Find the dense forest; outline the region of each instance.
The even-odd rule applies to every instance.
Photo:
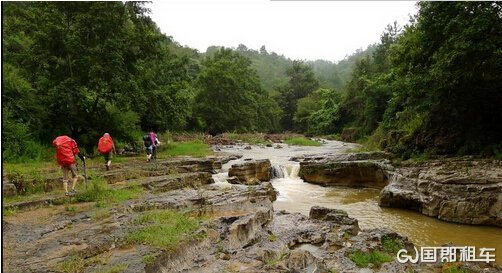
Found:
[[[380,42],[345,58],[341,62],[293,60],[266,50],[265,45],[255,51],[241,44],[236,48],[211,47],[204,53],[178,44],[173,38],[162,33],[148,15],[149,11],[142,2],[2,2],[2,160],[37,159],[56,135],[67,134],[75,138],[86,151],[91,151],[102,132],[108,132],[122,143],[137,141],[144,131],[197,131],[215,134],[226,132],[271,132],[294,131],[312,135],[333,135],[348,141],[358,141],[408,157],[420,154],[501,154],[502,145],[502,4],[497,2],[418,2],[419,12],[406,26],[391,24],[383,32]]]

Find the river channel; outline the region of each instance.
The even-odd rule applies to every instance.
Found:
[[[386,227],[406,236],[414,243],[419,246],[440,246],[447,243],[452,243],[458,246],[466,246],[502,248],[502,228],[482,226],[465,225],[445,222],[416,212],[402,209],[382,208],[378,204],[380,190],[342,187],[325,187],[307,183],[298,177],[299,163],[290,161],[290,157],[305,155],[328,153],[341,153],[353,147],[357,144],[346,143],[337,141],[326,141],[326,143],[319,147],[291,146],[280,144],[282,148],[278,149],[274,147],[256,146],[246,150],[244,145],[225,146],[218,149],[222,152],[244,155],[241,159],[231,161],[223,166],[222,172],[213,176],[217,184],[224,186],[231,185],[225,180],[228,176],[228,170],[232,164],[240,163],[247,159],[269,159],[275,168],[280,168],[284,174],[284,178],[276,178],[271,181],[272,185],[278,190],[279,194],[274,204],[275,211],[284,210],[291,212],[297,212],[308,215],[310,209],[313,205],[342,209],[348,212],[349,216],[358,219],[360,228],[366,229]],[[497,253],[497,262],[500,263],[500,253]]]

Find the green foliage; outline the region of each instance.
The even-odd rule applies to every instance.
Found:
[[[92,220],[97,221],[107,218],[111,216],[111,213],[109,209],[105,209],[101,208],[103,209],[97,209],[93,210],[90,216]]]
[[[27,162],[39,162],[48,158],[50,158],[53,153],[52,149],[42,145],[36,142],[30,132],[29,126],[25,123],[13,120],[8,108],[4,108],[2,115],[2,142],[3,140],[2,159],[6,162],[16,163]]]
[[[447,153],[493,155],[499,151],[501,135],[502,116],[499,110],[502,106],[498,90],[502,85],[501,66],[502,60],[500,35],[502,31],[501,4],[494,2],[477,3],[457,2],[423,2],[418,4],[420,10],[417,16],[411,20],[409,25],[402,28],[396,24],[389,25],[381,37],[381,43],[357,60],[351,78],[344,88],[345,94],[332,106],[324,107],[312,112],[308,132],[319,132],[323,134],[341,133],[342,139],[369,140],[372,147],[382,148],[407,158],[425,153],[436,154]],[[297,119],[304,117],[305,102],[301,102]],[[324,111],[329,114],[322,114],[318,111]],[[330,126],[318,126],[324,123]],[[316,101],[324,102],[322,98]]]
[[[282,252],[275,255],[275,256],[265,260],[265,262],[267,265],[274,266],[279,262],[284,260],[287,256],[287,254],[286,252]]]
[[[105,269],[102,269],[97,272],[99,273],[117,273],[124,272],[128,267],[128,265],[126,264],[118,264],[113,266],[112,266]]]
[[[16,209],[6,208],[2,208],[2,216],[7,217],[5,216],[15,215],[18,211]]]
[[[456,265],[455,266],[449,267],[440,271],[443,273],[471,273],[471,271],[469,269],[460,267],[461,266]]]
[[[130,186],[126,188],[114,188],[110,187],[104,179],[98,176],[93,176],[92,182],[88,184],[86,189],[76,195],[76,202],[96,202],[96,207],[105,207],[128,200],[136,198],[144,191],[140,186],[136,185]]]
[[[56,135],[66,134],[75,138],[84,152],[92,151],[103,132],[108,132],[117,140],[133,142],[139,129],[150,130],[183,129],[190,123],[194,90],[192,83],[198,71],[196,51],[184,49],[162,33],[146,14],[148,11],[141,2],[10,2],[3,5],[2,51],[3,59],[2,113],[7,116],[2,119],[9,136],[3,158],[11,161],[17,158],[36,158],[40,151],[36,143],[50,143]]]
[[[156,256],[153,254],[148,254],[144,256],[143,257],[143,262],[146,264],[150,264],[154,263]]]
[[[305,146],[320,146],[322,145],[320,142],[309,139],[302,137],[295,137],[293,138],[289,138],[284,141],[285,143],[290,145]]]
[[[380,267],[383,263],[392,261],[392,257],[385,253],[381,252],[377,250],[372,250],[369,252],[364,252],[360,250],[353,250],[349,255],[349,257],[357,266],[362,267],[367,267],[370,263],[378,267]]]
[[[245,133],[241,134],[233,133],[227,133],[223,134],[223,137],[231,140],[238,141],[250,144],[262,144],[267,142],[265,139],[265,134],[261,133]]]
[[[239,45],[236,50],[240,54],[251,60],[251,67],[256,71],[262,85],[269,95],[274,95],[274,89],[275,87],[286,83],[288,79],[285,71],[292,65],[292,61],[281,55],[279,55],[274,52],[268,53],[264,45],[259,51],[249,49],[243,45]],[[215,50],[213,49],[208,49],[208,52]]]
[[[161,149],[163,150],[157,154],[162,155],[170,157],[181,156],[186,156],[203,157],[212,154],[211,148],[206,144],[198,140],[187,142],[172,142],[166,145],[168,146]]]
[[[397,136],[397,141],[390,136],[387,147],[409,155],[433,148],[435,153],[455,153],[463,146],[478,147],[469,150],[474,153],[480,153],[486,145],[498,145],[501,137],[499,128],[502,120],[499,110],[501,106],[496,90],[502,85],[502,77],[498,72],[502,58],[499,51],[502,41],[496,33],[500,33],[500,27],[502,20],[500,16],[501,4],[488,2],[482,4],[454,2],[450,3],[419,3],[420,10],[416,20],[397,40],[396,44],[390,48],[390,58],[403,88],[393,94],[385,114],[387,119],[383,125],[387,131],[399,129],[407,132]]]
[[[76,255],[73,255],[63,261],[57,265],[57,269],[65,273],[78,273],[83,272],[86,266],[87,266],[84,259]]]
[[[166,249],[170,249],[176,246],[181,242],[189,238],[188,236],[196,230],[199,226],[198,220],[194,218],[185,215],[179,212],[168,210],[153,210],[145,213],[134,220],[132,224],[138,226],[143,226],[139,230],[131,233],[126,237],[126,242],[131,243],[144,243],[156,247]]]
[[[195,99],[197,116],[203,121],[208,131],[212,134],[222,133],[226,131],[235,131],[239,132],[254,131],[272,131],[278,122],[272,120],[277,119],[278,108],[274,107],[274,103],[268,98],[268,94],[262,89],[255,70],[252,69],[250,60],[235,52],[229,49],[221,49],[215,53],[213,57],[208,57],[204,63],[204,67],[199,74],[198,85],[200,90]]]
[[[319,83],[315,77],[312,68],[308,65],[300,61],[294,61],[292,67],[286,71],[289,78],[288,83],[277,88],[278,94],[277,100],[283,112],[283,116],[281,122],[283,129],[288,130],[295,130],[300,129],[294,122],[294,116],[297,110],[297,104],[299,100],[307,96],[319,87]]]
[[[318,97],[318,99],[314,102],[317,103],[317,107],[311,107],[311,109],[306,111],[306,118],[305,120],[307,133],[313,135],[332,134],[335,132],[339,131],[338,125],[340,117],[340,106],[342,95],[340,92],[330,89],[319,89],[313,93],[313,97]],[[297,113],[295,115],[295,119],[298,119],[298,116],[301,112],[302,102],[299,101]],[[309,99],[310,95],[304,99]]]
[[[70,212],[75,212],[77,211],[77,207],[75,206],[69,205],[65,205],[65,211]]]
[[[84,272],[86,268],[90,266],[99,264],[103,264],[103,261],[97,256],[85,259],[78,255],[72,255],[55,265],[58,272],[71,273],[79,273]],[[114,272],[116,273],[125,271],[124,265],[117,265],[112,267],[108,270],[112,271],[98,271],[101,272],[106,272],[110,273]]]
[[[384,250],[389,253],[396,253],[401,249],[404,247],[403,241],[397,238],[392,238],[388,236],[383,236],[382,239],[382,245]]]

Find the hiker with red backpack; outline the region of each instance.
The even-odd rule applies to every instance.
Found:
[[[76,141],[66,135],[62,135],[55,138],[52,143],[56,148],[56,153],[57,161],[61,168],[63,176],[63,185],[66,196],[70,195],[70,192],[68,192],[68,176],[71,171],[72,175],[71,193],[76,193],[75,189],[77,182],[77,172],[75,156],[76,154],[80,158],[85,166],[85,156],[82,155],[79,150]]]
[[[116,153],[116,152],[113,140],[109,134],[110,133],[106,133],[99,139],[98,144],[98,150],[104,157],[106,170],[110,170],[111,160],[111,152]]]

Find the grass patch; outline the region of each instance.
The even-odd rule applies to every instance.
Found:
[[[100,273],[117,273],[124,272],[128,267],[128,265],[126,264],[118,264],[109,268],[98,271]]]
[[[163,148],[159,148],[158,156],[166,156],[168,157],[183,156],[204,157],[213,153],[209,145],[206,144],[198,140],[187,142],[175,142],[167,144]]]
[[[403,241],[397,238],[392,238],[388,236],[383,236],[382,239],[382,245],[385,251],[391,253],[397,253],[399,250],[404,248],[404,244]]]
[[[3,169],[5,177],[13,183],[16,187],[18,192],[18,196],[28,196],[32,195],[31,200],[37,194],[44,194],[46,180],[58,179],[62,177],[62,173],[60,167],[57,163],[54,154],[54,159],[51,161],[19,163],[3,163]],[[92,158],[86,158],[86,164],[89,176],[89,168],[103,168],[104,161],[102,156]],[[83,168],[81,160],[77,158],[78,174],[83,176]],[[118,157],[113,157],[113,161],[115,162]],[[21,199],[20,201],[28,201],[25,199]],[[125,157],[121,157],[120,160],[125,159]],[[10,200],[3,199],[9,202]],[[132,160],[128,158],[127,160]]]
[[[267,261],[265,261],[267,265],[274,266],[279,262],[283,260],[284,260],[287,255],[287,253],[281,253],[276,256],[266,260]]]
[[[13,215],[17,213],[18,211],[17,209],[13,208],[2,208],[2,215],[3,217]]]
[[[349,258],[359,267],[367,267],[370,263],[378,267],[380,267],[383,263],[392,261],[392,257],[386,253],[377,250],[373,250],[369,252],[364,252],[360,250],[354,250],[349,254]]]
[[[105,180],[101,177],[95,176],[91,183],[87,187],[83,192],[79,192],[75,197],[75,201],[80,202],[96,202],[96,207],[107,207],[111,205],[116,204],[128,200],[138,198],[143,191],[142,187],[138,185],[133,185],[129,187],[125,188],[116,189],[109,186]]]
[[[77,211],[77,207],[75,206],[69,205],[65,205],[65,211],[70,212],[75,212]]]
[[[93,211],[90,216],[92,220],[97,221],[110,217],[112,215],[110,211],[107,209],[97,209]]]
[[[286,143],[290,145],[305,146],[319,146],[323,145],[319,142],[303,137],[292,137],[294,138],[289,138],[284,141]]]
[[[153,210],[145,213],[133,221],[133,225],[139,226],[143,226],[142,228],[129,234],[126,238],[126,242],[129,243],[145,244],[164,249],[171,249],[189,237],[199,226],[199,218],[191,217],[179,212],[168,210]]]
[[[7,197],[2,197],[4,204],[10,204],[20,202],[24,202],[41,199],[41,198],[45,197],[49,197],[50,196],[46,193],[42,192],[38,193],[36,193],[28,195],[18,195],[10,197],[6,196]]]
[[[153,254],[148,254],[144,256],[143,257],[143,262],[146,264],[150,264],[154,263],[156,256]]]
[[[85,268],[92,265],[103,264],[103,261],[97,256],[92,257],[87,259],[85,259],[77,255],[72,255],[57,264],[56,263],[56,268],[59,272],[68,273],[79,273],[84,272]],[[114,272],[119,273],[117,272],[121,272],[124,270],[120,271],[103,271],[106,272],[110,272],[108,273]]]
[[[73,255],[58,264],[57,264],[56,268],[60,271],[61,271],[65,273],[76,273],[83,272],[85,268],[87,265],[84,259],[76,255]]]
[[[442,270],[441,272],[444,273],[471,273],[471,271],[470,270],[465,268],[461,268],[458,264],[454,264],[456,265],[450,266],[445,265]]]

